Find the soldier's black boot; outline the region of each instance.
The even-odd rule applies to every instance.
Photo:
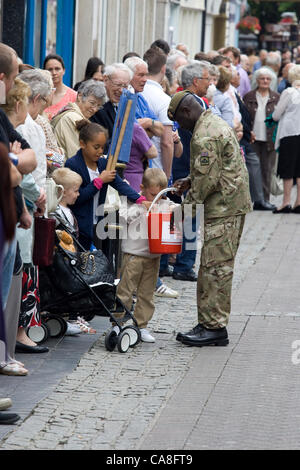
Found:
[[[179,332],[176,337],[176,340],[181,342],[183,337],[192,335],[197,334],[200,330],[204,328],[199,322],[199,324],[195,326],[195,327],[188,331],[189,332],[183,333]]]
[[[225,327],[217,329],[209,329],[202,327],[190,334],[186,334],[181,336],[181,342],[186,345],[193,346],[198,346],[198,347],[210,345],[221,346],[226,346],[229,342],[227,330]]]

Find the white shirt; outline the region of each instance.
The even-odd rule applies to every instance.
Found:
[[[99,193],[97,190],[97,192],[94,196],[94,200],[93,219],[93,223],[96,224],[97,222],[97,217],[96,212],[98,207],[99,199]],[[99,177],[99,170],[93,170],[89,168],[87,168],[89,173],[90,179],[92,182],[95,178]]]
[[[253,131],[255,135],[256,140],[259,141],[266,142],[267,140],[267,134],[266,130],[267,130],[265,122],[264,122],[266,118],[266,105],[268,101],[269,97],[269,92],[266,96],[262,96],[257,90],[256,94],[256,98],[258,105],[254,120]]]
[[[37,161],[37,165],[36,169],[31,173],[37,185],[45,189],[46,183],[47,168],[46,155],[46,140],[45,135],[41,126],[36,123],[31,117],[28,113],[24,124],[17,127],[16,129],[28,143],[34,151],[36,155]]]
[[[278,126],[276,137],[275,145],[275,149],[278,149],[280,143],[280,139],[284,138],[289,136],[300,135],[300,121],[299,117],[300,111],[300,89],[292,86],[288,88],[283,91],[272,115],[272,116],[275,121],[279,121]]]
[[[65,206],[59,205],[60,210],[66,218],[72,227],[74,227],[74,217],[72,212],[70,208]]]
[[[229,96],[232,102],[232,106],[234,115],[234,125],[236,125],[241,122],[242,118],[242,117],[239,110],[239,105],[236,96],[236,90],[231,83],[229,89],[223,94]]]
[[[155,258],[161,255],[150,253],[149,249],[148,230],[148,225],[147,210],[144,205],[129,203],[122,203],[120,210],[120,223],[123,227],[123,233],[127,235],[122,238],[122,252],[138,256]],[[156,210],[160,212],[166,211],[169,212],[171,207],[180,206],[168,199],[162,199],[157,202],[157,206]]]
[[[141,94],[146,100],[148,104],[150,109],[154,112],[158,119],[163,125],[168,126],[172,126],[173,122],[169,120],[167,113],[168,109],[171,99],[163,90],[161,86],[158,82],[151,80],[147,80],[146,84],[142,93]],[[158,152],[158,156],[152,160],[152,167],[157,167],[163,169],[161,154],[161,141],[160,137],[155,136],[151,139]]]

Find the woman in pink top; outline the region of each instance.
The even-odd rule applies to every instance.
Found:
[[[50,54],[45,58],[43,68],[47,70],[51,73],[55,90],[53,97],[52,105],[45,109],[44,113],[45,112],[48,117],[50,121],[64,106],[71,102],[75,102],[77,97],[77,93],[71,88],[67,86],[63,83],[63,77],[65,73],[65,67],[64,62],[61,56],[54,54]]]

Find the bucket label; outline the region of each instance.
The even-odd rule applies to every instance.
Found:
[[[162,228],[161,243],[164,244],[173,244],[177,245],[181,244],[182,238],[181,233],[177,230],[175,229],[171,231],[170,228],[170,222],[168,221],[162,221]]]

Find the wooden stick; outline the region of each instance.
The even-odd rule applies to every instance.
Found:
[[[108,161],[106,166],[106,170],[110,171],[111,167],[112,160],[113,156],[111,152],[112,145],[111,147],[110,145],[110,152],[108,157]],[[113,136],[112,137],[111,142],[113,142],[115,135],[117,131],[117,124],[114,128]]]
[[[120,150],[122,143],[125,131],[129,116],[132,104],[132,100],[129,100],[126,107],[126,111],[125,111],[123,120],[118,140],[115,153],[114,155],[110,155],[109,158],[107,165],[107,170],[113,171],[115,168],[119,155]]]

